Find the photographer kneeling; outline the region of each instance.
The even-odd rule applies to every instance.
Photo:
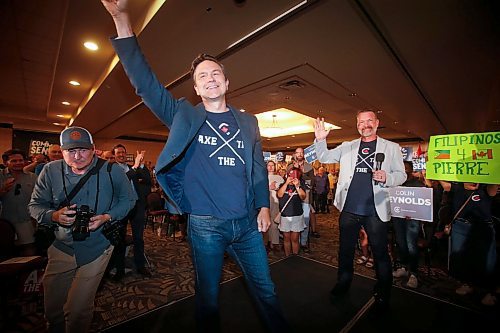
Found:
[[[63,160],[54,161],[45,165],[37,180],[29,206],[30,213],[40,224],[54,229],[55,239],[47,251],[48,261],[43,280],[45,314],[50,332],[85,332],[89,330],[93,315],[95,295],[114,247],[103,233],[104,225],[109,225],[110,221],[123,219],[135,204],[136,195],[122,168],[114,168],[105,161],[97,158],[94,152],[94,145],[91,134],[85,129],[80,127],[69,127],[61,132],[60,138]]]

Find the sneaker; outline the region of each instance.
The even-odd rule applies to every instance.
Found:
[[[408,273],[404,267],[400,267],[402,268],[399,268],[395,271],[393,273],[393,277],[398,278],[404,277],[408,276]]]
[[[356,264],[366,264],[368,260],[368,258],[366,256],[362,256],[356,260]]]
[[[111,280],[114,282],[120,282],[125,276],[125,271],[123,270],[117,270],[115,274],[111,277]]]
[[[473,292],[473,288],[466,284],[463,284],[462,286],[456,289],[456,293],[463,296],[469,294]]]
[[[415,275],[411,274],[406,284],[408,288],[416,289],[418,286],[418,281]]]
[[[481,301],[482,304],[486,306],[493,306],[496,304],[497,300],[496,296],[491,293],[489,293],[485,295]]]
[[[369,268],[373,268],[374,266],[374,262],[373,258],[369,258],[365,265],[365,267]]]

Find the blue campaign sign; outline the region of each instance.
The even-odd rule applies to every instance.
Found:
[[[408,217],[412,219],[429,222],[433,222],[433,192],[431,188],[421,187],[399,187],[388,188],[390,198],[391,214],[394,217],[399,217],[403,218]]]
[[[413,171],[419,171],[426,170],[426,161],[424,156],[422,156],[418,158],[414,158],[412,161],[413,163]]]
[[[403,160],[406,161],[410,161],[412,160],[413,152],[413,148],[411,147],[401,147],[401,151],[403,156]]]
[[[271,158],[271,152],[263,152],[264,161],[267,163]]]
[[[315,149],[315,145],[313,144],[304,149],[304,157],[307,163],[312,164],[316,159],[317,161],[317,157]]]

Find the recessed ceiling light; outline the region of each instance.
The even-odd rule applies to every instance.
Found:
[[[288,149],[290,149],[290,146],[285,147]]]
[[[84,43],[84,46],[88,49],[92,51],[95,51],[99,49],[98,45],[96,43],[89,41],[88,41]]]
[[[63,126],[65,125],[60,123],[54,122],[53,124],[57,126]]]
[[[73,81],[69,81],[69,85],[70,84],[74,86],[80,86],[80,83],[77,81],[71,80]]]
[[[61,104],[68,106],[70,105],[70,103],[66,101],[62,101],[64,102],[61,102]]]
[[[265,140],[269,141],[272,139],[268,138]]]
[[[245,112],[247,110],[243,109],[240,109],[241,112]]]
[[[378,115],[379,114],[383,113],[383,111],[381,110],[377,110]]]

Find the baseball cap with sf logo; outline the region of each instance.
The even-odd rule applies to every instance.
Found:
[[[60,143],[61,149],[66,150],[77,148],[93,149],[94,143],[91,135],[89,131],[81,127],[73,126],[74,127],[69,127],[62,131],[60,135]]]

